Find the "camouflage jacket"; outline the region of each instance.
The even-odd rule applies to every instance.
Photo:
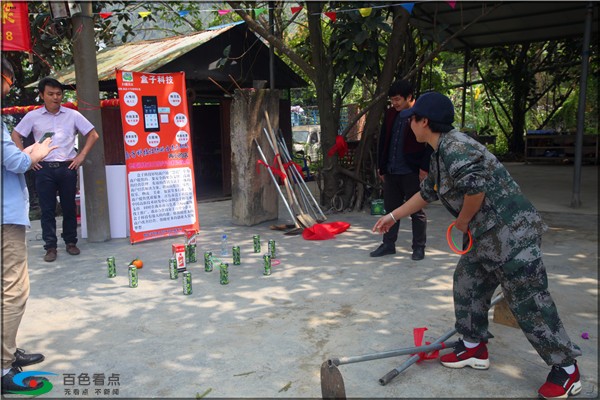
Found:
[[[540,236],[547,228],[536,209],[522,193],[518,185],[505,168],[487,148],[465,134],[455,129],[440,136],[437,150],[431,155],[429,176],[421,183],[421,195],[428,202],[440,199],[444,205],[456,217],[462,208],[464,196],[485,192],[485,197],[481,208],[474,216],[469,225],[475,245],[480,237],[485,234],[485,238],[481,238],[480,242],[495,249],[474,248],[479,253],[488,253],[490,261],[503,262],[516,254],[511,250],[539,241]]]

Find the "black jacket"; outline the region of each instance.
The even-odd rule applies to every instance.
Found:
[[[428,172],[430,157],[434,150],[425,143],[418,143],[409,123],[405,123],[402,132],[404,136],[403,147],[404,157],[409,167],[415,172],[419,172],[419,168]],[[389,155],[389,145],[391,140],[393,127],[395,120],[399,113],[392,106],[386,110],[384,117],[384,121],[382,125],[378,146],[378,165],[379,173],[383,174],[387,173],[387,166]]]

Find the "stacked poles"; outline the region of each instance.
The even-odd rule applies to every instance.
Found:
[[[321,221],[326,219],[317,202],[306,184],[302,175],[298,170],[289,153],[282,138],[278,139],[275,134],[271,126],[268,113],[265,110],[265,116],[268,129],[264,127],[263,131],[273,153],[274,165],[269,166],[266,160],[267,159],[262,150],[256,141],[255,142],[258,149],[277,188],[280,196],[284,202],[294,221],[296,228],[301,227],[310,227],[316,224],[318,220],[322,217]],[[280,175],[285,192],[280,188],[273,171]]]
[[[295,163],[294,163],[283,138],[281,131],[278,139],[282,157],[284,162],[291,167],[288,168],[289,173],[292,177],[292,180],[299,192],[306,210],[310,211],[317,221],[323,221],[327,219],[307,185],[302,175],[298,170]]]
[[[267,159],[263,152],[261,147],[255,138],[254,141],[260,154],[264,164],[267,166],[267,169],[270,176],[275,185],[277,190],[285,205],[291,217],[295,224],[295,228],[301,228],[297,221],[295,216],[282,191],[271,169],[269,168]]]

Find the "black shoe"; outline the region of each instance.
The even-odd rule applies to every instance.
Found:
[[[44,361],[45,357],[41,354],[27,354],[24,349],[17,348],[15,355],[16,359],[11,366],[16,367],[23,367],[39,363]]]
[[[14,376],[22,372],[21,368],[16,367],[12,367],[6,375],[2,376],[1,383],[1,394],[8,394],[14,392],[26,392],[35,390],[41,388],[47,379],[43,377],[30,376],[22,380],[25,386],[21,386],[14,382]],[[34,386],[31,386],[32,381],[36,382]]]
[[[378,248],[370,253],[371,258],[372,257],[380,257],[385,255],[394,254],[396,253],[395,246],[390,244],[382,243]]]
[[[413,248],[412,259],[413,260],[420,260],[424,259],[424,247],[418,247],[414,249]]]

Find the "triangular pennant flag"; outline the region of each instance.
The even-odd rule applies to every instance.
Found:
[[[255,10],[255,14],[257,17],[262,14],[266,12],[266,8],[258,8],[256,9]]]
[[[359,11],[362,17],[367,17],[371,15],[372,9],[373,8],[360,8]]]
[[[225,15],[231,12],[231,10],[229,9],[221,9],[223,10],[218,10],[218,14],[221,15]]]
[[[336,12],[325,12],[324,14],[328,17],[334,22],[336,21],[337,16]]]
[[[111,16],[112,16],[113,13],[111,12],[100,12],[99,15],[101,18],[105,19]]]
[[[405,3],[400,5],[407,10],[406,11],[410,14],[412,14],[413,6],[414,8],[414,3]]]
[[[182,10],[178,12],[178,13],[180,17],[184,17],[188,15],[189,13],[189,11],[187,10]]]
[[[295,14],[303,9],[303,7],[302,6],[299,6],[295,7],[291,7],[291,10],[292,14]]]
[[[140,11],[142,12],[138,12],[138,15],[143,18],[145,18],[152,14],[151,13],[150,11]]]
[[[456,1],[447,1],[447,2],[450,6],[453,10],[454,9],[456,5]]]

